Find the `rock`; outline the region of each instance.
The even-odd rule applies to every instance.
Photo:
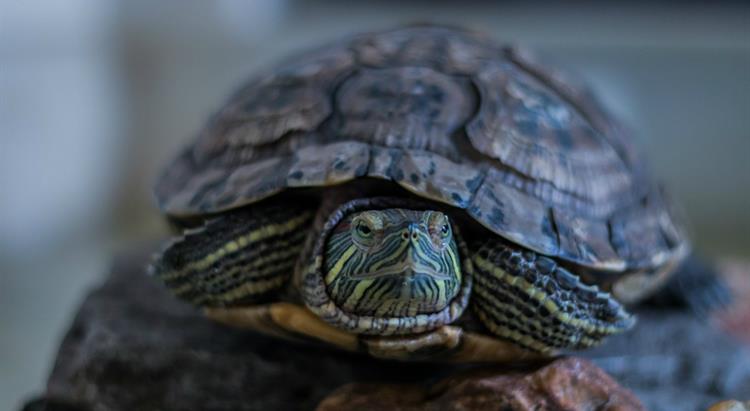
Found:
[[[510,410],[565,411],[587,410],[616,411],[645,410],[632,393],[621,387],[603,371],[588,361],[578,358],[562,358],[535,370],[510,372],[500,369],[481,369],[449,377],[430,385],[418,384],[405,385],[399,384],[351,383],[331,394],[318,406],[317,411],[353,410],[367,411],[372,410],[434,411],[443,410]]]
[[[741,402],[736,400],[728,400],[715,404],[708,409],[708,411],[750,411],[750,401]]]
[[[424,363],[385,362],[324,347],[286,342],[254,333],[230,328],[208,321],[194,308],[171,297],[162,286],[145,275],[146,253],[119,258],[106,282],[86,298],[62,344],[44,396],[28,405],[28,410],[106,411],[111,410],[253,410],[260,409],[309,410],[344,384],[357,383],[337,391],[337,395],[364,386],[387,390],[405,386],[402,397],[432,401],[422,393],[429,390],[455,402],[473,388],[478,394],[470,400],[492,397],[502,385],[519,387],[515,395],[530,395],[532,387],[522,384],[544,375],[560,386],[584,388],[579,398],[567,392],[566,399],[602,398],[603,381],[615,383],[589,362],[573,359],[559,360],[528,375],[497,368],[468,371],[467,367]],[[704,410],[710,405],[729,398],[750,399],[750,360],[747,352],[717,328],[712,328],[680,311],[642,310],[639,314],[641,320],[634,332],[612,339],[603,347],[585,354],[622,384],[635,391],[649,410]],[[586,371],[580,375],[596,383],[588,389],[567,372],[575,363]],[[619,389],[612,388],[620,404],[638,404]]]

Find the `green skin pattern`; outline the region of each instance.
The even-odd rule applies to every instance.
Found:
[[[409,316],[443,310],[458,293],[461,282],[461,271],[457,246],[453,238],[448,217],[441,212],[398,209],[363,211],[350,216],[336,226],[327,242],[325,264],[325,280],[329,294],[342,309],[355,314],[398,317]]]
[[[151,270],[175,295],[198,306],[213,307],[251,306],[277,300],[290,283],[298,258],[313,260],[296,266],[306,267],[299,290],[306,306],[323,320],[336,327],[355,334],[384,335],[410,335],[427,331],[454,322],[466,312],[475,315],[486,329],[485,333],[514,343],[529,350],[545,353],[563,349],[587,347],[598,344],[604,337],[627,330],[635,321],[611,295],[581,282],[576,275],[559,266],[551,259],[513,245],[495,236],[471,242],[468,248],[449,216],[439,210],[409,208],[405,207],[358,209],[343,207],[329,219],[330,227],[318,236],[320,255],[308,255],[303,251],[307,233],[311,232],[314,213],[291,206],[254,205],[223,214],[173,241],[154,262]]]

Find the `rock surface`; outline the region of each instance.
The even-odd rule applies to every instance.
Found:
[[[204,319],[195,309],[174,299],[157,283],[144,275],[145,256],[141,254],[121,258],[105,283],[85,300],[61,347],[44,397],[28,406],[29,410],[200,410],[313,409],[329,394],[338,395],[349,392],[349,398],[378,382],[379,390],[393,390],[394,383],[401,384],[407,398],[418,398],[426,392],[438,392],[447,399],[457,400],[466,393],[477,392],[473,399],[491,398],[501,386],[531,388],[520,383],[525,378],[555,378],[562,384],[574,384],[570,373],[562,372],[576,364],[587,372],[577,374],[592,381],[591,398],[602,398],[600,388],[611,382],[602,371],[585,361],[573,359],[559,360],[528,375],[513,374],[502,377],[498,368],[473,370],[481,374],[456,374],[470,371],[457,367],[424,363],[404,365],[396,362],[384,362],[327,348],[284,342],[250,332],[228,328]],[[633,332],[610,340],[605,346],[586,354],[623,384],[635,391],[649,410],[704,410],[710,405],[729,398],[750,399],[750,354],[723,333],[696,320],[686,312],[640,311],[640,323]],[[638,403],[625,392],[613,391],[625,409],[636,409]],[[333,392],[338,388],[353,382],[358,383]]]
[[[399,384],[351,383],[341,388],[322,401],[316,411],[358,410],[363,411],[385,410],[404,411],[480,410],[593,411],[626,411],[645,410],[632,393],[620,386],[603,371],[586,360],[572,357],[557,360],[534,371],[516,372],[488,369],[477,370],[449,377],[430,385],[420,384],[407,385]]]
[[[728,400],[715,404],[708,409],[708,411],[750,411],[750,401],[741,402],[736,400]]]

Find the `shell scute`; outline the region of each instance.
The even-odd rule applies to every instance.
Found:
[[[448,76],[426,67],[398,67],[385,69],[364,69],[344,81],[335,96],[336,112],[327,127],[329,133],[359,140],[368,141],[375,145],[415,149],[423,149],[448,154],[452,151],[453,141],[445,138],[465,123],[472,110],[473,96],[468,93],[465,81]]]
[[[208,156],[222,151],[243,148],[250,151],[254,147],[272,143],[291,132],[306,132],[315,130],[332,112],[330,93],[338,79],[353,69],[354,63],[352,52],[346,48],[339,47],[312,52],[275,70],[270,74],[254,79],[235,93],[209,123],[197,142],[195,152],[201,156]]]
[[[474,78],[481,96],[479,113],[466,127],[467,135],[476,149],[529,178],[549,182],[557,189],[592,202],[604,203],[616,199],[618,193],[627,192],[632,188],[631,173],[616,151],[584,117],[552,90],[531,76],[505,64],[495,64],[485,68]],[[608,203],[610,210],[617,205]]]
[[[532,249],[546,255],[557,255],[559,247],[556,233],[551,221],[549,208],[537,199],[502,183],[502,179],[497,170],[488,168],[486,175],[467,209],[468,213],[473,216],[494,232],[501,233],[505,237],[515,242],[523,244]]]
[[[610,237],[613,245],[618,254],[627,261],[637,262],[643,267],[649,267],[661,265],[674,258],[675,254],[684,255],[687,250],[684,233],[678,231],[677,218],[667,205],[659,190],[655,188],[639,201],[630,207],[624,208],[613,215],[610,221],[611,230]]]
[[[473,73],[488,60],[494,59],[502,54],[502,49],[485,36],[479,33],[440,27],[421,27],[418,26],[360,36],[354,42],[354,49],[361,64],[374,67],[409,66],[424,66],[434,68],[444,73],[468,75]]]
[[[341,183],[362,175],[362,168],[368,166],[370,159],[370,146],[364,143],[350,142],[339,142],[326,145],[324,150],[317,146],[307,146],[293,153],[293,159],[286,183],[290,187],[323,186]],[[300,178],[293,178],[296,174]],[[282,184],[280,188],[286,185]]]
[[[614,271],[625,270],[625,265],[622,259],[613,246],[610,240],[609,228],[606,220],[594,219],[579,215],[575,215],[565,210],[555,209],[553,215],[555,226],[558,233],[559,245],[560,245],[559,256],[567,260],[583,260],[594,261],[599,267]]]

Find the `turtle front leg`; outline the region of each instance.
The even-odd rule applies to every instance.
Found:
[[[575,349],[588,347],[598,344],[606,336],[624,331],[632,326],[636,320],[608,293],[600,291],[597,287],[583,284],[577,276],[557,264],[552,259],[512,246],[495,239],[475,245],[472,259],[475,269],[475,280],[472,301],[473,309],[490,332],[534,351],[548,353],[563,349]]]
[[[197,306],[210,307],[226,307],[254,305],[268,300],[285,285],[291,277],[305,241],[313,215],[313,211],[289,206],[264,205],[251,207],[223,214],[205,223],[202,227],[186,231],[182,236],[172,241],[155,260],[150,268],[151,273],[162,281],[174,295]]]

